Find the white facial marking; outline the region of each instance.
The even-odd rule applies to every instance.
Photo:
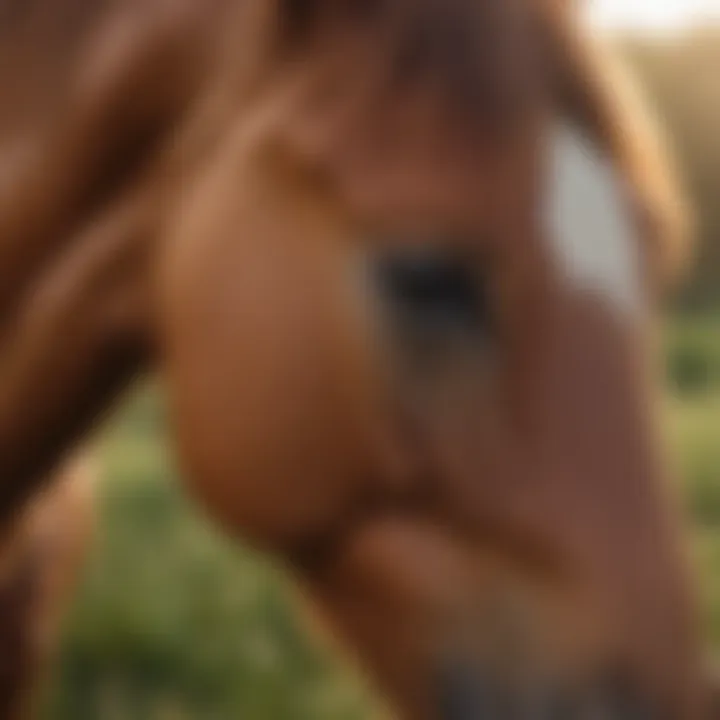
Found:
[[[574,128],[560,123],[554,130],[550,155],[550,186],[545,210],[548,234],[557,261],[564,276],[579,290],[596,295],[625,314],[635,314],[640,310],[642,302],[642,287],[640,271],[640,240],[620,183],[609,159],[601,154],[592,142]]]

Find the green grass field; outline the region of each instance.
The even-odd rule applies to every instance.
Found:
[[[280,574],[246,550],[216,534],[180,492],[164,440],[160,405],[151,390],[139,393],[116,420],[104,443],[107,472],[99,489],[100,530],[84,583],[67,624],[61,662],[50,688],[45,718],[55,720],[345,720],[380,717],[358,679],[330,662],[329,656],[310,641],[293,611],[288,588]],[[720,321],[685,321],[670,335],[670,436],[677,446],[684,478],[682,490],[692,524],[694,548],[705,606],[708,636],[720,646]]]

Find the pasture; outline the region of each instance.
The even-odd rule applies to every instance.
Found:
[[[360,680],[331,663],[329,651],[316,647],[289,600],[291,592],[281,574],[245,549],[216,534],[183,495],[165,445],[162,405],[155,389],[142,389],[119,414],[102,440],[106,472],[98,489],[101,518],[99,532],[84,583],[67,624],[61,659],[49,692],[44,718],[55,720],[226,720],[245,717],[254,720],[361,720],[383,717],[380,709],[370,704]],[[678,450],[683,480],[682,494],[692,523],[692,547],[699,571],[708,637],[720,648],[720,315],[677,321],[668,332],[668,431]]]

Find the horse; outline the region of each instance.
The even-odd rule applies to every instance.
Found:
[[[0,0],[0,511],[5,524],[32,505],[62,459],[82,451],[89,433],[142,372],[155,371],[166,388],[174,440],[188,492],[217,524],[280,562],[400,716],[415,720],[568,716],[701,718],[707,716],[692,587],[667,462],[655,420],[659,374],[652,360],[653,319],[668,259],[682,255],[683,205],[654,127],[603,52],[592,47],[566,0]],[[48,513],[67,520],[73,513],[59,506]]]
[[[10,720],[24,720],[34,712],[41,697],[46,673],[52,667],[59,642],[61,622],[80,576],[94,529],[93,487],[96,471],[89,458],[82,456],[65,462],[46,483],[46,487],[4,528],[0,548],[0,717]]]

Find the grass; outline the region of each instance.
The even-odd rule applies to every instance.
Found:
[[[218,535],[184,497],[165,451],[160,405],[151,391],[136,396],[115,423],[104,444],[106,473],[99,489],[100,530],[84,582],[68,620],[61,660],[49,693],[45,718],[56,720],[357,720],[380,716],[360,681],[331,661],[330,656],[309,639],[289,600],[292,594],[283,576],[248,550]],[[684,479],[682,491],[692,523],[692,537],[706,611],[708,636],[720,646],[720,328],[720,321],[685,321],[670,333],[669,368],[671,436],[677,447]]]
[[[670,329],[668,348],[669,408],[670,434],[679,461],[683,483],[681,490],[690,522],[694,554],[700,586],[707,635],[714,648],[720,648],[720,318],[716,315],[701,317],[685,318]]]

